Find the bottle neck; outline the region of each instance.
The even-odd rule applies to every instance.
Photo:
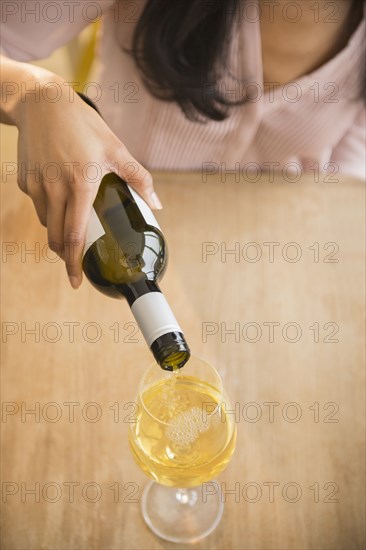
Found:
[[[148,279],[144,277],[132,283],[126,284],[123,287],[123,295],[127,300],[130,307],[131,307],[137,299],[146,294],[153,292],[161,292],[161,291],[157,283]]]
[[[181,368],[189,358],[190,354],[189,349],[181,329],[166,299],[160,290],[157,284],[146,279],[142,279],[136,283],[128,285],[128,292],[124,290],[124,294],[127,298],[136,321],[146,342],[151,349],[157,362],[163,369],[172,370],[175,368]]]

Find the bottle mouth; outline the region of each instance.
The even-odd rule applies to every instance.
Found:
[[[165,370],[170,371],[178,370],[186,364],[190,357],[190,351],[188,346],[182,333],[178,332],[171,332],[173,333],[168,333],[156,339],[151,345],[151,349],[156,360],[160,367]]]
[[[190,357],[190,353],[186,351],[182,351],[170,355],[165,359],[158,363],[165,370],[173,371],[181,368],[186,364]]]

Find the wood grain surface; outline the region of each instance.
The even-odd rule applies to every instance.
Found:
[[[157,216],[167,238],[170,253],[169,266],[161,286],[185,332],[193,352],[218,367],[235,408],[238,432],[237,449],[231,463],[219,479],[226,499],[223,519],[215,532],[194,547],[204,549],[362,549],[365,541],[364,474],[364,302],[365,184],[342,176],[338,182],[314,181],[314,175],[305,175],[296,183],[278,175],[272,183],[265,174],[255,183],[223,174],[204,177],[199,173],[158,173],[153,179],[165,207]],[[2,279],[2,548],[9,550],[154,549],[187,548],[192,546],[171,544],[156,537],[143,522],[139,502],[146,479],[133,461],[127,443],[128,422],[140,377],[152,359],[126,303],[102,296],[86,280],[78,292],[70,289],[63,265],[47,248],[46,231],[39,224],[31,201],[18,190],[14,176],[1,183]]]

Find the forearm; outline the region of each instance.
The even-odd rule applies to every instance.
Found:
[[[0,55],[1,77],[0,122],[20,127],[22,119],[23,108],[26,102],[36,102],[40,100],[39,95],[44,84],[51,81],[56,82],[63,81],[60,77],[43,68],[27,63],[19,62]]]

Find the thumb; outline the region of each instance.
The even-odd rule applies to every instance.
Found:
[[[122,144],[122,149],[119,147],[117,158],[122,159],[115,165],[113,165],[113,170],[123,179],[139,194],[152,209],[162,209],[162,204],[154,189],[152,175],[138,162],[134,158]]]

